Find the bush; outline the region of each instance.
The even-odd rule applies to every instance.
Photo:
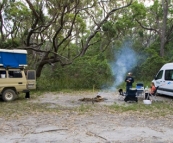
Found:
[[[156,43],[150,46],[150,47],[145,49],[144,52],[146,59],[138,68],[138,71],[136,71],[137,78],[143,80],[150,80],[150,82],[157,73],[162,66],[167,62],[163,56],[162,58],[159,54],[159,50],[158,46],[159,47],[158,43]]]
[[[108,64],[107,61],[102,54],[98,54],[100,55],[92,56],[86,56],[78,59],[71,65],[62,68],[58,64],[56,69],[50,73],[50,70],[43,73],[39,80],[38,81],[38,88],[46,89],[53,90],[66,89],[64,88],[71,89],[92,89],[93,87],[97,89],[101,88],[104,84],[104,86],[108,85],[111,78],[111,72]]]

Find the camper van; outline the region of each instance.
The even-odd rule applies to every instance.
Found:
[[[153,81],[156,87],[160,86],[159,87],[157,91],[158,94],[162,94],[170,96],[173,96],[173,63],[168,63],[164,65],[163,65],[155,77],[155,79]]]

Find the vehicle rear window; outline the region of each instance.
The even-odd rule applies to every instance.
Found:
[[[30,70],[28,71],[27,72],[27,79],[30,80],[35,80],[36,79],[36,75],[35,71]]]
[[[165,80],[173,80],[173,69],[169,70],[165,70]]]

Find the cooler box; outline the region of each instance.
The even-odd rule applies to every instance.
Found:
[[[14,49],[15,50],[0,49],[0,66],[7,67],[11,67],[15,68],[27,66],[27,52],[26,50],[22,50]]]

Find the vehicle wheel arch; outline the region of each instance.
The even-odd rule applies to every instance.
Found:
[[[2,94],[2,99],[6,102],[12,101],[16,99],[17,95],[16,89],[13,87],[7,87],[9,88],[4,88],[1,94]]]
[[[15,87],[4,87],[1,93],[2,94],[5,90],[9,89],[14,90],[15,93],[18,94]]]

